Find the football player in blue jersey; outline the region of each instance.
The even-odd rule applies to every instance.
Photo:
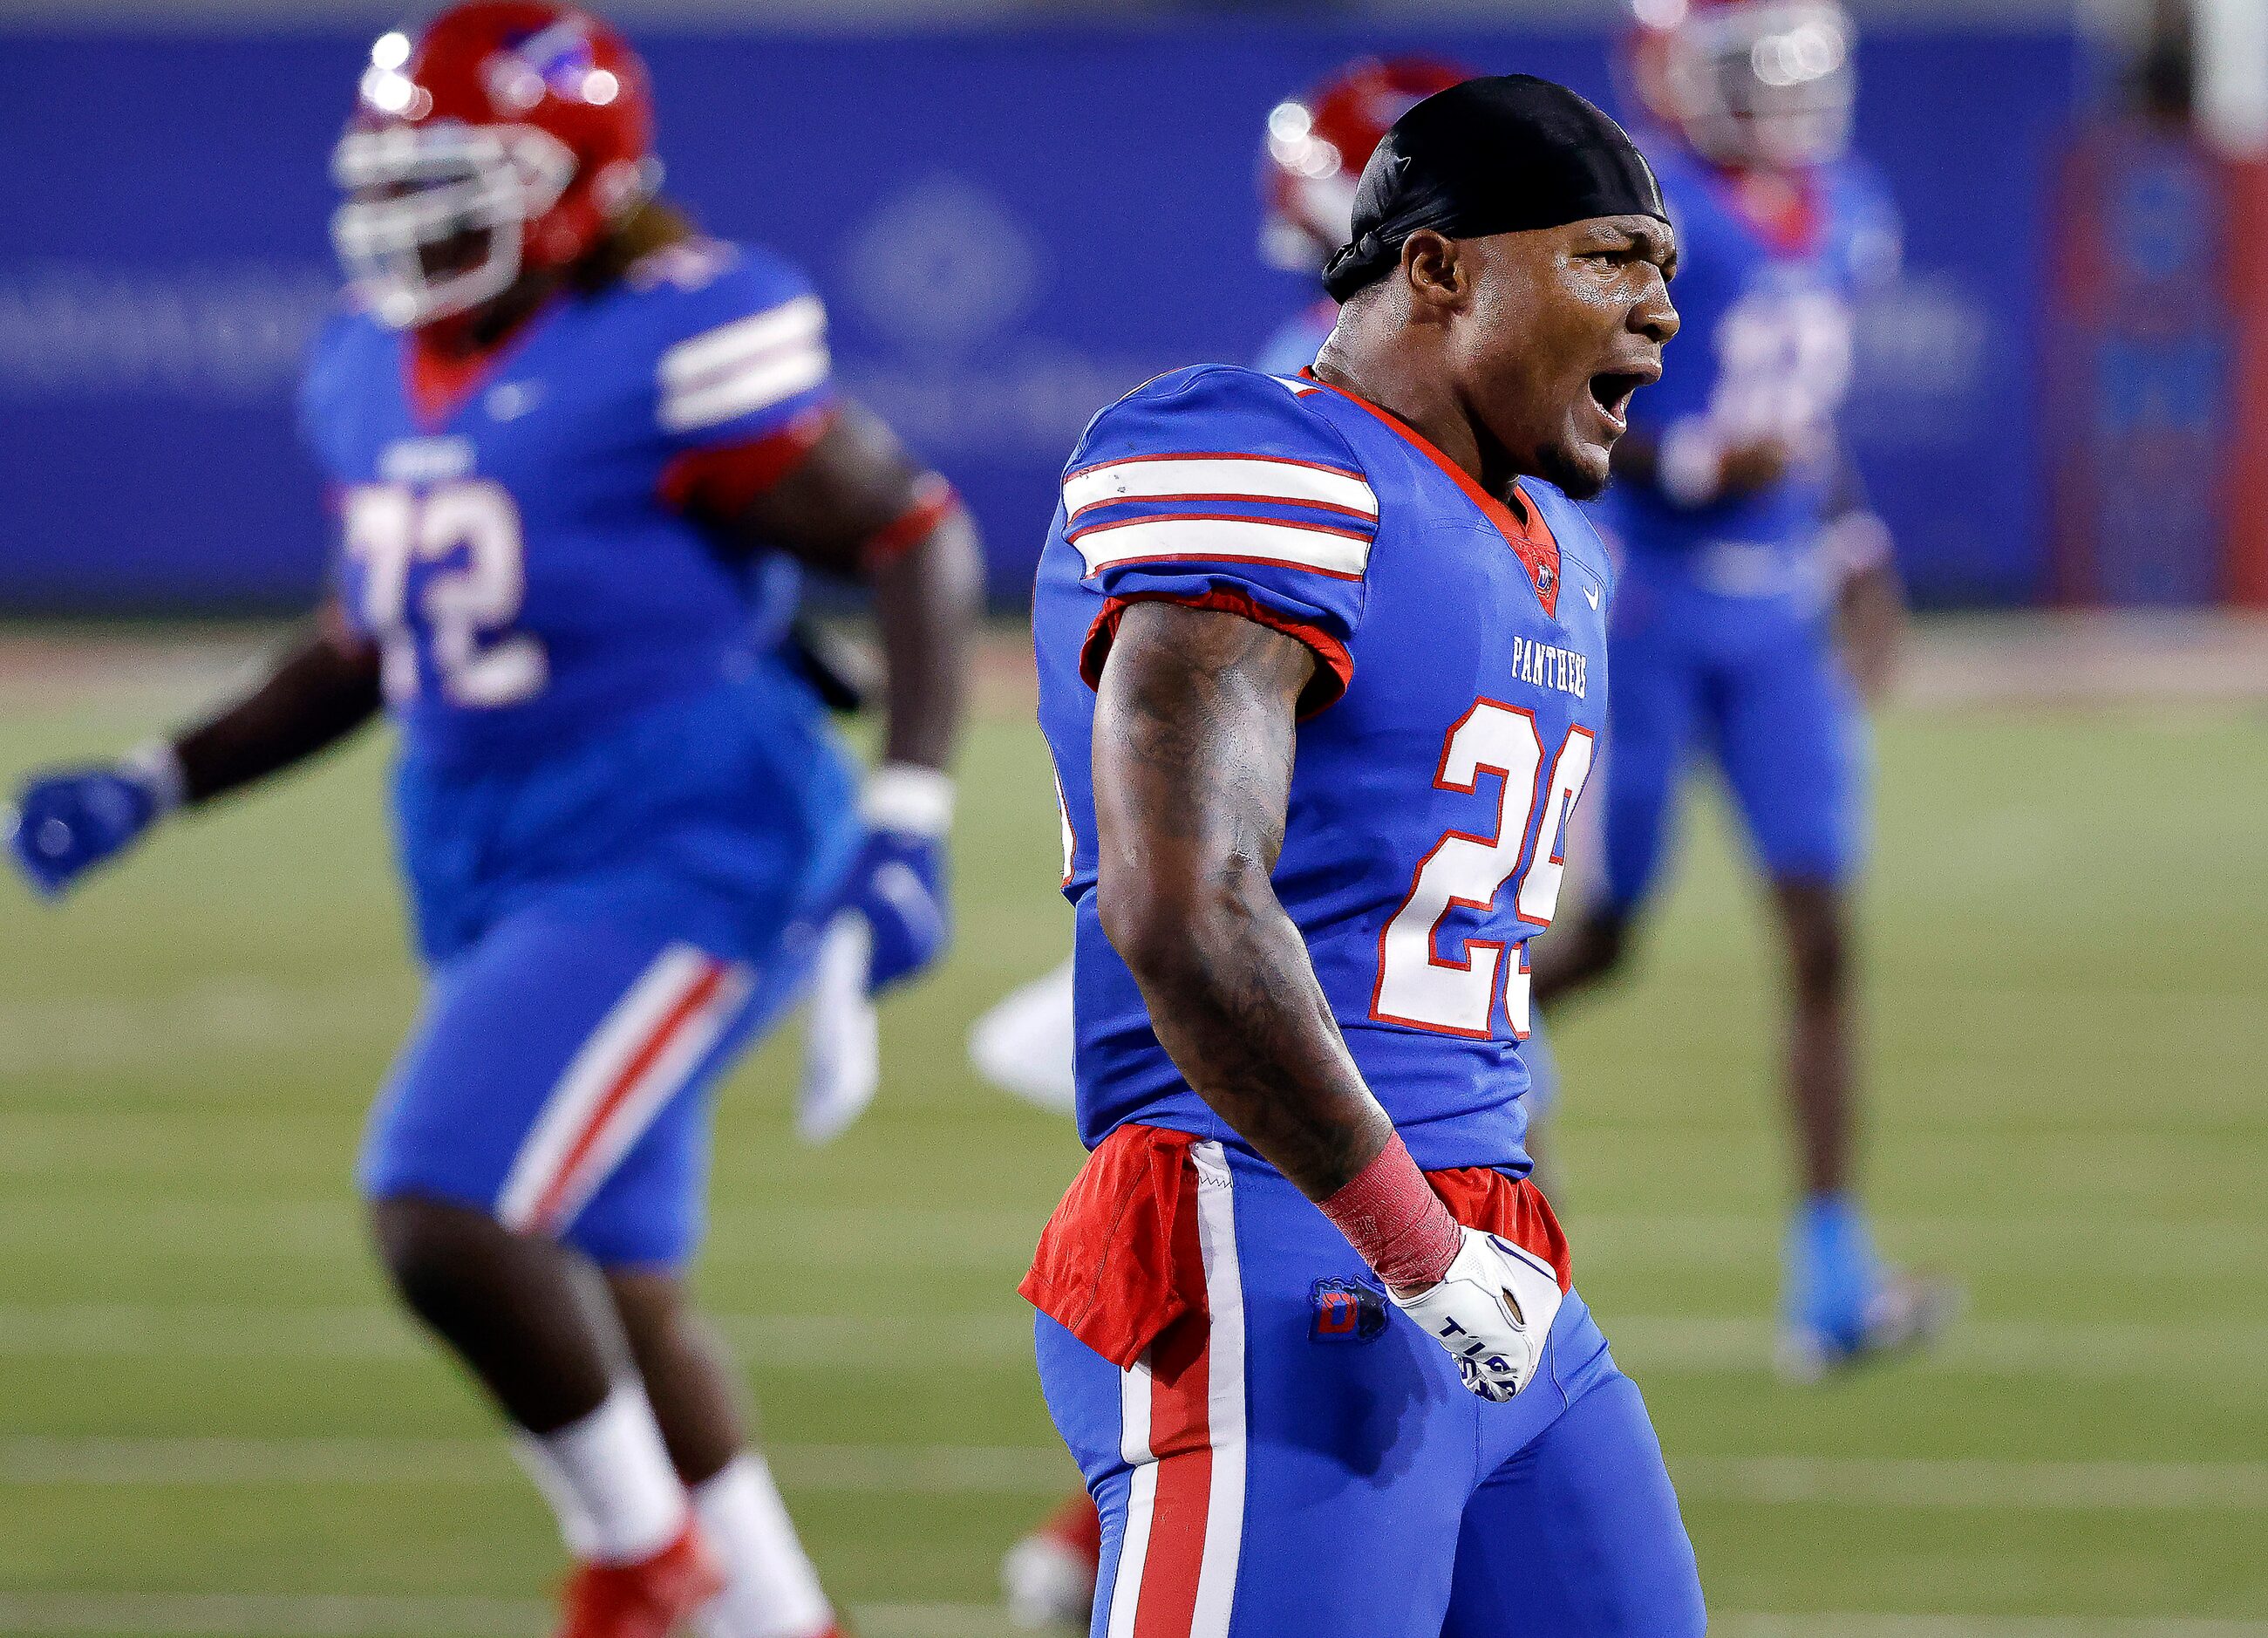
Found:
[[[1312,298],[1262,343],[1252,365],[1270,374],[1293,374],[1313,363],[1336,320],[1338,305],[1319,288],[1322,269],[1331,254],[1348,239],[1357,179],[1388,129],[1417,101],[1473,76],[1469,69],[1428,57],[1359,58],[1271,109],[1265,122],[1258,181],[1263,211],[1259,247],[1264,262],[1312,281]],[[1068,1113],[1072,1108],[1071,967],[1069,962],[1013,992],[977,1021],[968,1037],[972,1063],[991,1082],[1046,1110]],[[1092,1563],[1087,1516],[1074,1509],[1064,1539],[1072,1559]],[[1052,1592],[1020,1597],[1012,1591],[1011,1603],[1036,1609],[1055,1601]],[[1064,1576],[1035,1561],[1028,1580],[1052,1584]],[[1011,1570],[1012,1582],[1028,1578]]]
[[[1665,284],[1677,257],[1661,195],[1638,152],[1607,116],[1557,85],[1513,75],[1466,82],[1420,102],[1395,124],[1362,173],[1350,238],[1326,269],[1342,315],[1311,373],[1289,378],[1211,365],[1162,375],[1100,414],[1073,451],[1038,572],[1034,617],[1042,721],[1064,803],[1064,889],[1076,911],[1078,1118],[1091,1158],[1047,1227],[1028,1276],[1042,1390],[1102,1515],[1097,1638],[1297,1633],[1304,1638],[1695,1638],[1705,1623],[1695,1562],[1645,1406],[1567,1276],[1567,1249],[1524,1152],[1528,940],[1553,919],[1572,815],[1606,725],[1609,560],[1570,496],[1598,491],[1633,393],[1654,378],[1678,321]]]
[[[1802,1378],[1934,1335],[1956,1306],[1950,1287],[1882,1264],[1854,1193],[1854,1040],[1850,889],[1864,848],[1865,722],[1856,682],[1879,682],[1886,673],[1901,609],[1886,531],[1865,507],[1835,424],[1852,374],[1853,299],[1896,269],[1900,226],[1874,173],[1845,156],[1853,85],[1852,19],[1832,0],[1642,0],[1624,59],[1632,89],[1647,111],[1686,268],[1678,295],[1686,338],[1665,386],[1646,396],[1616,456],[1616,484],[1596,512],[1624,565],[1611,644],[1616,702],[1605,793],[1605,877],[1601,902],[1537,952],[1535,998],[1550,1005],[1622,968],[1657,876],[1670,815],[1690,756],[1706,754],[1720,768],[1771,890],[1787,957],[1793,1011],[1786,1069],[1804,1189],[1787,1235],[1780,1359]]]
[[[720,1074],[799,997],[828,927],[849,937],[875,988],[918,972],[944,945],[948,774],[980,577],[974,533],[946,486],[830,386],[821,305],[799,271],[762,251],[702,239],[659,196],[644,70],[624,41],[592,15],[537,0],[476,0],[374,45],[333,168],[346,196],[334,225],[353,299],[316,344],[303,400],[305,432],[335,489],[342,538],[335,593],[308,631],[243,698],[114,766],[41,776],[21,793],[13,853],[36,886],[55,894],[163,820],[303,762],[389,711],[401,735],[393,798],[402,867],[431,980],[423,1013],[378,1103],[359,1169],[381,1256],[401,1295],[492,1393],[578,1560],[560,1631],[571,1638],[660,1638],[690,1620],[711,1638],[816,1638],[836,1621],[745,1427],[733,1375],[689,1305],[681,1275],[700,1231],[711,1096]],[[811,675],[782,628],[799,563],[871,586],[887,662],[886,759],[859,790]]]
[[[1254,367],[1270,374],[1294,374],[1313,363],[1336,321],[1339,305],[1319,287],[1323,265],[1349,236],[1357,180],[1393,122],[1423,98],[1473,77],[1469,70],[1427,57],[1359,58],[1271,108],[1265,122],[1258,181],[1263,211],[1259,250],[1264,262],[1311,280],[1312,298],[1266,339],[1253,360]],[[1047,1110],[1068,1114],[1075,1109],[1073,964],[1070,960],[1012,992],[975,1022],[968,1037],[970,1059],[980,1074],[994,1084]],[[1091,1499],[1082,1491],[1067,1501],[1005,1555],[1000,1575],[1011,1620],[1027,1629],[1086,1621],[1100,1563],[1100,1524]],[[1532,1056],[1529,1067],[1539,1075],[1530,1100],[1541,1094],[1542,1066]]]

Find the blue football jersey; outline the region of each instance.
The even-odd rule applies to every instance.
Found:
[[[1076,907],[1077,1074],[1081,1137],[1091,1146],[1127,1120],[1235,1140],[1178,1074],[1152,1031],[1133,979],[1099,926],[1092,764],[1094,689],[1123,609],[1145,599],[1226,609],[1297,637],[1318,655],[1316,679],[1304,705],[1276,891],[1300,929],[1351,1054],[1423,1165],[1525,1168],[1522,1041],[1529,1027],[1526,944],[1554,915],[1570,817],[1605,723],[1607,558],[1582,514],[1550,486],[1525,481],[1509,505],[1489,497],[1416,433],[1373,406],[1316,381],[1208,365],[1159,377],[1096,417],[1071,458],[1038,572],[1034,616],[1042,719],[1063,797],[1066,894]]]
[[[357,312],[338,317],[318,340],[301,399],[304,432],[335,487],[342,529],[338,587],[349,618],[381,645],[387,697],[412,753],[431,761],[488,764],[532,759],[659,701],[707,687],[748,661],[764,579],[725,560],[664,493],[672,464],[696,451],[761,440],[826,401],[830,390],[822,307],[798,270],[755,249],[697,242],[658,252],[596,295],[557,299],[508,342],[477,387],[429,420],[409,388],[408,339]]]
[[[475,387],[436,411],[414,394],[409,340],[359,314],[342,314],[319,339],[302,396],[305,432],[333,482],[342,524],[336,591],[349,619],[379,646],[386,696],[402,737],[393,795],[402,866],[424,954],[448,961],[504,918],[540,901],[573,915],[608,909],[723,954],[762,960],[783,926],[828,892],[858,839],[851,772],[815,697],[776,652],[798,591],[789,559],[727,560],[675,498],[711,451],[795,447],[830,395],[822,308],[799,272],[762,252],[698,241],[656,253],[603,291],[555,300],[489,361]]]
[[[1708,590],[1762,598],[1816,592],[1809,556],[1841,466],[1835,422],[1852,379],[1853,299],[1870,284],[1889,277],[1897,267],[1900,231],[1893,205],[1870,171],[1851,161],[1826,167],[1812,177],[1808,222],[1775,234],[1741,204],[1734,181],[1675,151],[1655,165],[1679,239],[1680,270],[1672,288],[1682,330],[1667,352],[1662,381],[1637,395],[1631,415],[1632,431],[1659,439],[1682,422],[1697,422],[1722,446],[1773,437],[1797,454],[1787,479],[1766,491],[1698,507],[1679,507],[1649,487],[1618,483],[1596,507],[1602,528],[1630,555],[1634,572],[1693,575]]]

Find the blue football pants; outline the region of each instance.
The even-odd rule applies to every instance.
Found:
[[[1640,1393],[1619,1370],[1580,1296],[1571,1294],[1556,1321],[1541,1376],[1511,1403],[1488,1404],[1465,1391],[1446,1352],[1390,1309],[1344,1238],[1278,1173],[1242,1151],[1204,1142],[1192,1148],[1205,1284],[1204,1310],[1176,1320],[1123,1372],[1043,1314],[1035,1333],[1040,1374],[1049,1409],[1101,1509],[1104,1536],[1092,1638],[1698,1638],[1705,1622],[1695,1560]]]
[[[510,1228],[563,1240],[608,1266],[680,1267],[696,1245],[703,1222],[711,1096],[718,1076],[799,997],[808,959],[782,946],[763,963],[726,959],[646,924],[640,916],[571,915],[538,906],[504,919],[433,975],[423,1011],[373,1110],[359,1171],[366,1198],[422,1195],[486,1212]]]
[[[1609,905],[1626,911],[1643,901],[1656,878],[1682,782],[1695,754],[1706,754],[1719,767],[1762,868],[1772,881],[1839,883],[1848,879],[1864,853],[1867,747],[1865,716],[1826,632],[1808,627],[1757,635],[1729,651],[1659,618],[1610,638],[1611,712],[1605,772],[1605,895]]]

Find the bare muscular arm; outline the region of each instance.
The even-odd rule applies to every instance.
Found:
[[[181,771],[182,800],[192,806],[269,776],[321,751],[365,725],[380,708],[379,667],[376,650],[350,631],[335,609],[328,608],[284,652],[247,691],[174,736],[172,745]]]
[[[966,513],[955,506],[939,518],[920,538],[874,550],[877,540],[918,504],[924,473],[878,418],[852,404],[841,410],[807,455],[727,526],[727,534],[747,543],[778,547],[828,572],[864,581],[872,588],[887,670],[886,760],[942,769],[949,761],[963,715],[968,651],[982,604],[982,559],[977,537]]]
[[[1391,1120],[1362,1081],[1330,1014],[1300,934],[1274,894],[1270,876],[1283,842],[1293,760],[1296,702],[1314,675],[1314,655],[1300,642],[1232,614],[1145,601],[1127,609],[1101,678],[1092,754],[1099,834],[1099,907],[1105,932],[1134,973],[1161,1042],[1191,1087],[1243,1138],[1314,1200],[1333,1195],[1383,1150],[1394,1134]]]
[[[1855,685],[1867,704],[1877,705],[1886,698],[1895,680],[1908,622],[1902,586],[1894,564],[1886,561],[1852,573],[1844,581],[1837,598],[1836,617],[1837,638]]]

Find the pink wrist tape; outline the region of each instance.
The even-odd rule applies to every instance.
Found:
[[[1319,1203],[1319,1207],[1389,1288],[1403,1290],[1431,1287],[1443,1277],[1462,1243],[1456,1221],[1413,1161],[1398,1133],[1376,1157],[1332,1195]]]

